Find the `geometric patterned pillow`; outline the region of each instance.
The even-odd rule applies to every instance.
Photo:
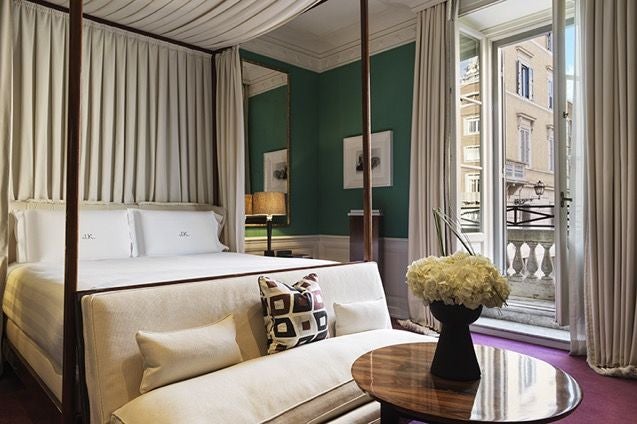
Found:
[[[316,341],[324,339],[329,337],[328,328],[328,316],[323,301],[317,275],[313,273],[303,278],[292,286],[280,282],[264,276],[259,277],[259,285],[268,342],[268,354],[271,354]]]

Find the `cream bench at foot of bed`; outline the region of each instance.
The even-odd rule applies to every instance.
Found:
[[[369,350],[390,344],[434,340],[423,336],[397,330],[385,329],[332,338],[273,355],[266,355],[266,337],[257,280],[260,273],[188,283],[129,289],[84,295],[81,302],[82,310],[86,382],[92,423],[121,422],[168,422],[209,423],[220,414],[235,414],[239,418],[220,422],[257,422],[271,420],[285,422],[299,422],[298,417],[322,418],[317,422],[324,422],[350,411],[356,422],[375,408],[360,406],[369,401],[351,380],[350,367],[356,358]],[[244,362],[225,369],[161,388],[140,396],[139,389],[143,368],[143,362],[135,340],[137,330],[166,331],[197,327],[218,321],[229,314],[234,314],[238,342]],[[266,273],[272,277],[290,284],[311,272],[317,273],[329,319],[330,334],[334,335],[335,323],[333,304],[384,299],[384,292],[376,264],[370,262]],[[383,312],[389,328],[389,316],[386,308]]]
[[[216,423],[323,423],[340,417],[372,401],[360,390],[352,378],[350,369],[353,363],[359,356],[373,349],[391,344],[426,341],[424,336],[404,331],[389,330],[376,330],[333,338],[269,356],[256,358],[222,370],[160,388],[138,397],[114,412],[112,423],[127,424]]]

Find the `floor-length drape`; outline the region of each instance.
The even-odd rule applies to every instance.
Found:
[[[83,56],[81,137],[80,192],[83,200],[115,202],[159,201],[213,203],[212,56],[103,25],[86,21],[83,33]],[[26,2],[16,1],[14,5],[14,75],[13,128],[10,197],[14,199],[62,199],[64,195],[68,37],[68,14]]]
[[[605,374],[637,377],[637,165],[637,38],[637,3],[633,0],[582,0],[584,55],[584,99],[586,103],[585,133],[588,159],[587,163],[588,185],[585,276],[587,308],[587,340],[588,362],[596,371]]]
[[[8,228],[9,174],[10,164],[8,160],[1,160],[10,156],[12,93],[12,1],[0,1],[0,94],[0,140],[0,305],[3,297],[7,268]],[[2,375],[3,367],[2,351],[1,347],[4,324],[0,318],[0,375]],[[0,311],[0,317],[2,317],[2,311]]]
[[[216,135],[219,176],[219,195],[220,205],[226,209],[227,219],[224,228],[224,239],[232,251],[243,252],[244,248],[245,218],[245,204],[244,200],[245,190],[245,143],[241,65],[238,47],[233,47],[216,54]]]
[[[450,185],[450,131],[449,106],[450,96],[448,90],[453,79],[454,71],[449,61],[450,51],[450,11],[454,11],[453,2],[442,2],[418,13],[417,22],[416,50],[414,74],[414,92],[412,118],[408,250],[409,262],[427,256],[440,254],[432,212],[436,207],[448,211],[448,189]],[[438,324],[420,298],[416,297],[409,290],[408,295],[410,320],[430,328],[438,328]]]

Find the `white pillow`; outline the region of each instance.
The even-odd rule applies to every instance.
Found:
[[[28,210],[13,211],[16,220],[15,231],[17,246],[17,262],[58,262],[64,259],[65,245],[65,212],[60,210],[43,210],[32,209]],[[126,210],[105,210],[103,211],[81,211],[79,218],[79,258],[83,260],[121,258],[131,257],[131,238]]]
[[[242,356],[236,340],[236,332],[233,314],[222,320],[208,326],[169,332],[153,332],[137,331],[136,340],[144,361],[144,370],[140,390],[142,394],[159,387],[172,383],[201,375],[242,362]]]
[[[391,324],[386,304],[384,299],[378,299],[380,300],[340,304],[334,302],[335,322],[335,332],[336,336],[357,333],[371,330],[391,328]]]
[[[175,211],[153,210],[129,209],[130,222],[133,229],[133,254],[143,256],[171,256],[206,253],[218,253],[228,248],[218,240],[218,223],[215,212],[209,211]]]

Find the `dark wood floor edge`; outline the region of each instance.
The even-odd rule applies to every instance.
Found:
[[[53,393],[26,360],[18,351],[5,334],[2,338],[2,353],[3,359],[12,369],[20,380],[24,385],[26,389],[32,392],[37,391],[37,396],[48,401],[48,406],[55,417],[61,419],[61,403]]]

